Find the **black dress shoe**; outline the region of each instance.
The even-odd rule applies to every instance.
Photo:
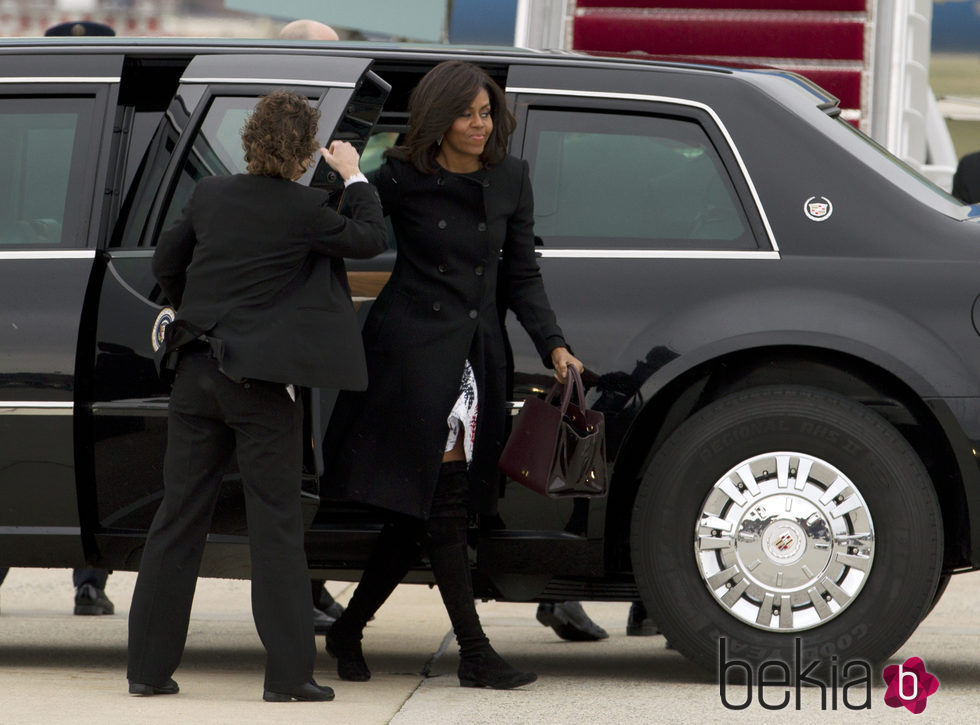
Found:
[[[172,678],[162,685],[153,685],[129,681],[129,694],[144,696],[177,694],[179,690],[178,684]]]
[[[370,680],[371,674],[363,655],[360,639],[360,635],[355,636],[349,636],[338,626],[329,628],[326,637],[326,652],[338,660],[337,669],[339,678],[343,680],[360,682]]]
[[[315,634],[326,634],[329,630],[336,620],[336,617],[331,616],[314,606],[313,611],[313,622]]]
[[[108,598],[103,590],[98,588],[91,584],[86,583],[81,585],[76,591],[75,598],[74,615],[110,615],[114,613],[114,605]]]
[[[609,637],[608,633],[588,616],[579,602],[572,601],[561,603],[545,603],[539,604],[536,615],[537,620],[545,626],[550,626],[560,638],[570,641],[595,641]]]
[[[301,701],[330,701],[334,699],[335,695],[334,691],[329,687],[318,685],[315,681],[312,680],[297,687],[282,691],[276,691],[265,689],[263,693],[263,700],[270,702],[287,702],[292,700]]]
[[[630,608],[627,622],[626,631],[627,636],[652,636],[659,634],[659,629],[654,621],[648,617],[646,610],[642,602],[633,602]]]
[[[317,602],[315,607],[333,619],[338,619],[343,613],[345,608],[333,598],[327,590],[323,589]]]
[[[458,671],[458,676],[461,687],[465,687],[501,689],[513,689],[533,682],[538,678],[535,673],[519,671],[507,663],[490,645],[487,644],[473,652],[462,653]]]

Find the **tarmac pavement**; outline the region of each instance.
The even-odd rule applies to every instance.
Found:
[[[703,672],[665,645],[664,637],[625,637],[626,603],[585,603],[588,613],[611,633],[610,639],[592,643],[563,642],[534,619],[535,604],[479,603],[480,616],[496,649],[517,666],[538,672],[538,682],[513,692],[459,688],[455,642],[448,641],[450,626],[437,591],[418,585],[401,585],[366,630],[364,648],[373,676],[369,683],[348,683],[337,679],[334,661],[323,650],[323,637],[317,637],[317,680],[336,689],[336,700],[328,703],[266,703],[261,700],[264,653],[251,620],[248,581],[200,579],[184,659],[175,676],[182,690],[177,696],[135,697],[128,695],[125,676],[127,615],[135,574],[121,571],[109,577],[107,592],[116,605],[116,615],[95,617],[72,616],[73,596],[70,570],[12,569],[0,591],[0,723],[94,723],[116,725],[135,723],[279,723],[433,725],[460,723],[668,723],[713,722],[793,725],[822,719],[832,723],[934,723],[977,722],[980,715],[980,573],[954,577],[942,600],[891,662],[899,665],[912,655],[922,658],[941,684],[921,715],[886,706],[881,672],[874,673],[870,710],[848,711],[839,700],[835,711],[829,692],[824,710],[817,688],[803,688],[800,711],[791,698],[787,708],[770,712],[760,705],[756,694],[743,711],[724,708],[714,674]],[[328,588],[344,604],[353,586],[331,581]],[[730,705],[745,703],[745,686],[727,693]],[[779,688],[766,690],[767,703],[781,700]]]

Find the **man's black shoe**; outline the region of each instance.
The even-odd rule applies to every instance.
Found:
[[[315,634],[326,634],[329,630],[336,620],[336,618],[315,607],[313,609],[313,622]]]
[[[339,618],[344,611],[344,607],[334,599],[324,587],[320,594],[319,599],[315,605],[316,608],[323,612],[328,616],[334,619]]]
[[[595,641],[608,638],[608,633],[588,616],[579,602],[571,601],[560,603],[545,603],[539,604],[536,615],[537,620],[546,626],[550,626],[560,638],[570,641]]]
[[[646,610],[642,602],[633,602],[630,608],[627,622],[626,631],[627,636],[651,636],[659,634],[659,629],[654,621],[648,617]]]
[[[329,687],[318,685],[315,681],[311,680],[309,682],[294,688],[284,691],[264,690],[263,699],[269,702],[287,702],[292,700],[301,701],[330,701],[334,699],[335,695],[334,691]]]
[[[76,591],[75,598],[74,615],[110,615],[114,613],[114,605],[108,598],[103,590],[97,588],[91,584],[82,584]]]
[[[129,693],[133,695],[147,696],[176,694],[180,691],[178,685],[171,677],[165,684],[157,686],[129,681]]]

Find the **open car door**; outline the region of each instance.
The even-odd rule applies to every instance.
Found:
[[[324,146],[334,139],[349,141],[361,152],[391,87],[369,70],[371,59],[258,53],[209,55],[194,58],[184,70],[174,96],[162,118],[142,164],[138,183],[133,184],[104,257],[105,270],[88,299],[98,299],[94,344],[90,416],[93,495],[79,496],[92,504],[83,515],[94,523],[95,543],[103,554],[116,546],[112,560],[130,556],[140,547],[162,494],[162,460],[166,443],[166,419],[169,388],[157,374],[153,356],[174,313],[151,274],[150,264],[158,234],[179,217],[196,184],[206,176],[242,173],[246,168],[239,132],[260,97],[281,88],[306,96],[320,111],[319,139]],[[207,575],[209,562],[220,556],[223,575],[228,576],[230,556],[246,577],[248,572],[244,507],[237,471],[230,471],[216,507],[202,574]],[[344,183],[322,160],[298,181],[327,189],[339,205]],[[317,509],[314,457],[311,445],[304,485],[304,510],[308,524]]]

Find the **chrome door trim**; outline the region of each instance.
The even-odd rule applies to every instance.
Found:
[[[740,251],[710,250],[666,250],[622,249],[536,248],[537,255],[544,258],[649,259],[723,259],[742,260],[746,259],[757,260],[761,259],[774,260],[781,259],[778,251],[763,250],[755,251],[746,250]]]
[[[60,84],[67,83],[73,84],[96,83],[119,83],[121,78],[117,76],[93,77],[67,76],[43,76],[41,77],[0,77],[0,83],[56,83]]]
[[[94,259],[96,251],[92,249],[78,249],[76,250],[31,250],[9,251],[0,251],[0,260],[8,259],[12,260],[17,259]]]
[[[184,77],[180,79],[180,84],[229,84],[262,85],[303,86],[312,86],[353,89],[357,86],[354,82],[347,82],[306,79],[258,78],[222,77]]]
[[[0,401],[0,415],[24,415],[47,416],[72,416],[74,411],[74,402],[68,401]]]

